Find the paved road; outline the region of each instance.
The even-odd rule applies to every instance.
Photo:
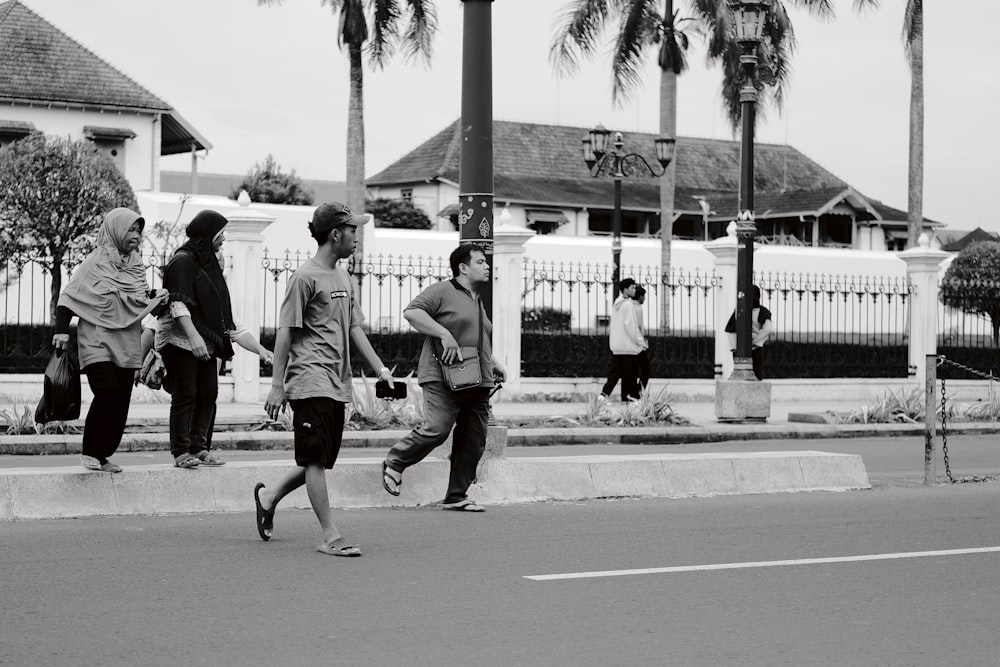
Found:
[[[337,511],[341,530],[366,550],[363,559],[338,559],[313,552],[318,530],[310,511],[280,511],[273,542],[259,542],[249,514],[41,521],[0,524],[0,665],[261,665],[265,664],[427,666],[844,665],[996,665],[1000,648],[997,626],[1000,552],[974,554],[540,581],[525,576],[919,552],[999,546],[1000,484],[925,487],[887,482],[871,491],[658,500],[593,501],[492,507],[485,515],[462,515],[431,509]]]

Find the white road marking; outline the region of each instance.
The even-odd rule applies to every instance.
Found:
[[[524,578],[536,581],[613,577],[638,575],[710,571],[802,565],[842,563],[963,555],[1000,552],[1000,546],[990,547],[929,551],[877,554],[854,556],[786,560],[712,564],[640,569],[599,571],[525,576]]]

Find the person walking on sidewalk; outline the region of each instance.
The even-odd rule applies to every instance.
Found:
[[[56,326],[52,344],[58,350],[69,350],[69,324],[75,315],[79,318],[77,329],[79,365],[87,377],[94,396],[85,421],[81,463],[85,469],[117,473],[122,468],[109,460],[120,444],[126,425],[132,390],[137,374],[152,343],[152,335],[145,333],[142,320],[167,302],[166,290],[150,293],[144,264],[138,252],[145,223],[140,215],[126,208],[116,208],[106,214],[97,236],[95,249],[78,267],[57,302]]]
[[[751,342],[752,349],[751,353],[753,373],[759,381],[763,379],[764,346],[774,329],[770,311],[761,304],[761,289],[755,285],[751,288],[753,301],[751,316]],[[725,330],[729,338],[731,351],[735,354],[736,346],[736,314],[735,309],[726,325]]]
[[[479,297],[478,289],[490,280],[489,266],[482,250],[470,244],[462,244],[451,253],[449,260],[453,278],[430,286],[414,298],[404,310],[404,316],[413,328],[425,336],[418,364],[418,381],[423,391],[424,421],[390,449],[383,464],[383,486],[390,495],[400,496],[403,471],[422,460],[435,448],[443,443],[453,428],[449,483],[442,507],[447,510],[482,512],[484,508],[468,499],[467,492],[474,480],[477,466],[485,449],[489,411],[489,397],[495,382],[503,382],[506,377],[505,369],[493,356],[491,342],[492,325]],[[445,384],[441,366],[462,359],[461,347],[477,349],[481,372],[480,385],[455,391]]]
[[[609,398],[620,378],[622,383],[621,392],[622,401],[637,400],[639,396],[638,375],[637,365],[639,352],[644,349],[645,339],[640,330],[636,317],[636,309],[633,300],[638,286],[633,278],[624,278],[619,285],[619,295],[613,305],[609,329],[609,344],[612,354],[612,360],[607,379],[601,391],[602,397]]]
[[[637,357],[637,379],[638,387],[640,394],[648,386],[651,373],[649,354],[649,345],[645,333],[643,308],[646,292],[642,286],[637,286],[633,301],[638,329],[642,340],[642,348]]]
[[[276,419],[289,403],[293,413],[295,462],[300,467],[281,480],[271,494],[261,494],[265,484],[257,483],[254,490],[258,534],[266,542],[272,537],[274,513],[279,503],[287,494],[304,485],[322,531],[322,540],[317,550],[325,554],[337,556],[361,556],[361,549],[346,542],[335,526],[327,489],[326,470],[332,469],[340,451],[345,419],[345,406],[352,401],[352,372],[350,364],[351,343],[381,380],[394,384],[390,370],[383,365],[364,332],[364,318],[348,273],[338,262],[351,256],[355,250],[358,228],[370,221],[370,216],[354,214],[346,205],[330,202],[317,208],[309,225],[310,233],[319,245],[316,255],[301,266],[289,280],[280,312],[274,354],[272,386],[265,403],[265,410],[271,419]]]

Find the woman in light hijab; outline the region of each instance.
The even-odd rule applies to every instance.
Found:
[[[210,451],[218,391],[218,360],[228,360],[234,355],[229,333],[235,330],[228,288],[216,254],[223,242],[227,219],[218,212],[206,210],[197,213],[185,230],[189,240],[174,253],[166,268],[163,284],[170,293],[169,312],[159,319],[156,335],[156,347],[163,357],[172,396],[170,415],[170,445],[175,467],[192,468],[201,465],[224,465],[224,461]]]
[[[109,460],[120,444],[126,423],[134,380],[152,343],[152,335],[144,336],[143,318],[166,302],[166,290],[150,293],[144,266],[138,252],[145,222],[138,214],[126,208],[116,208],[106,214],[97,237],[96,249],[80,264],[57,302],[56,332],[52,343],[56,349],[67,350],[69,345],[69,325],[73,316],[78,317],[77,336],[80,367],[86,375],[94,396],[85,421],[81,463],[85,469],[109,472],[121,472],[121,467]]]

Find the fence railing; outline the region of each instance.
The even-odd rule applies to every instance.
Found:
[[[937,352],[952,361],[978,370],[983,373],[1000,377],[1000,340],[998,336],[1000,324],[1000,282],[988,280],[970,280],[948,279],[939,282],[938,323]],[[938,367],[939,376],[948,379],[976,379],[977,376],[950,364]]]
[[[613,304],[612,273],[610,265],[526,260],[523,267],[521,354],[523,375],[529,377],[592,377],[604,374],[609,360],[608,331]],[[674,270],[666,281],[662,279],[659,267],[641,266],[623,266],[621,276],[634,278],[646,291],[642,312],[650,348],[651,373],[655,377],[709,378],[713,376],[714,360],[715,302],[720,279],[712,273]],[[669,318],[662,317],[662,303],[669,309]],[[661,331],[661,322],[669,325],[669,331]]]
[[[761,288],[763,305],[771,311],[776,334],[766,348],[766,373],[769,378],[790,377],[907,377],[909,310],[913,288],[907,277],[891,277],[767,272],[755,274],[753,282]]]
[[[776,334],[767,352],[767,377],[906,377],[912,286],[906,277],[815,275],[770,272],[756,274],[753,281],[762,288],[764,305],[772,311]],[[590,377],[603,375],[608,358],[607,331],[612,305],[611,269],[602,264],[540,262],[528,259],[522,265],[521,294],[522,375],[526,377],[565,376]],[[656,266],[624,266],[621,275],[634,277],[647,291],[642,313],[649,336],[653,376],[658,377],[711,378],[716,363],[714,339],[725,323],[716,320],[727,304],[719,304],[721,280],[714,272],[673,271],[665,282]],[[430,284],[450,278],[450,270],[443,258],[374,255],[366,261],[357,287],[372,339],[383,358],[404,371],[414,366],[421,340],[401,315],[407,303]],[[52,331],[50,323],[51,265],[21,258],[0,266],[0,372],[40,372],[49,354]],[[1000,322],[1000,282],[940,282],[938,347],[942,354],[964,364],[1000,376],[1000,352],[994,322]],[[276,256],[264,252],[258,275],[263,284],[261,340],[269,346],[288,278],[310,255],[302,253]],[[168,258],[160,253],[143,256],[151,288],[162,286],[161,270]],[[68,256],[63,264],[64,285],[82,257]],[[670,316],[661,316],[664,302]],[[661,319],[670,329],[661,333]]]

